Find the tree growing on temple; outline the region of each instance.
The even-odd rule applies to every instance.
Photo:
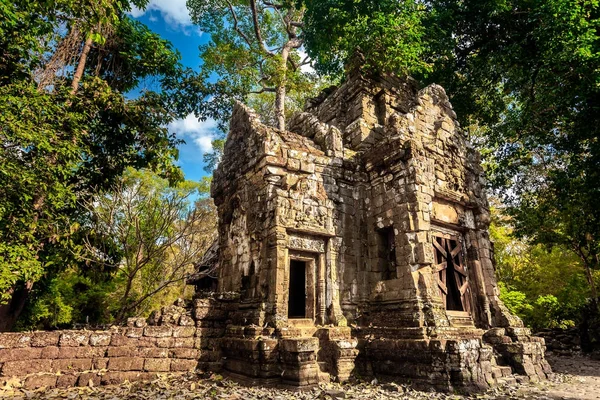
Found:
[[[303,98],[312,91],[314,76],[304,71],[304,67],[311,61],[302,54],[303,38],[302,34],[304,9],[302,2],[252,0],[248,1],[230,0],[188,0],[187,4],[193,21],[201,31],[210,34],[211,40],[200,48],[202,83],[198,85],[205,88],[210,101],[197,111],[197,115],[208,116],[223,120],[223,115],[229,115],[233,99],[239,99],[251,103],[266,105],[274,111],[266,110],[267,120],[280,129],[285,129],[286,103],[292,102],[301,103]],[[296,110],[304,104],[298,104]]]

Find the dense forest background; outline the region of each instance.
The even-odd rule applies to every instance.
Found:
[[[168,132],[167,124],[192,113],[199,119],[214,118],[225,133],[233,100],[242,100],[256,109],[266,123],[284,129],[287,116],[302,108],[305,100],[344,78],[345,68],[359,55],[369,73],[410,74],[424,84],[436,82],[446,89],[467,135],[484,156],[493,214],[491,230],[503,301],[532,328],[575,326],[583,321],[589,327],[599,326],[596,283],[600,275],[600,4],[599,0],[187,0],[191,21],[211,39],[199,48],[200,70],[186,69],[173,45],[130,16],[131,10],[148,8],[148,0],[54,0],[50,1],[0,0],[0,330],[60,328],[80,324],[120,323],[130,316],[146,316],[152,309],[189,293],[184,281],[216,235],[215,212],[208,195],[210,176],[201,182],[187,182],[176,162],[179,137]],[[219,161],[224,135],[213,142],[214,151],[206,155],[208,175]]]

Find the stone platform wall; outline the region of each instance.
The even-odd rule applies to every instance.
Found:
[[[0,388],[7,381],[16,379],[22,382],[25,388],[81,386],[108,384],[114,384],[129,381],[154,379],[158,373],[194,371],[198,368],[218,371],[221,359],[220,347],[218,341],[224,330],[218,306],[209,306],[208,300],[197,300],[194,309],[194,317],[199,316],[198,321],[190,316],[190,312],[180,308],[181,313],[161,314],[155,315],[154,321],[150,318],[149,322],[161,325],[148,325],[144,319],[131,320],[128,327],[116,327],[103,331],[74,330],[0,333]]]

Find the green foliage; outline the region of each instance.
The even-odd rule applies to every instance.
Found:
[[[263,97],[268,93],[279,127],[285,118],[285,106],[289,99],[310,91],[314,85],[315,74],[303,72],[301,66],[307,62],[301,59],[299,51],[302,45],[300,22],[304,11],[302,6],[290,1],[278,1],[200,0],[188,0],[187,4],[193,21],[204,32],[210,35],[211,40],[200,47],[200,56],[202,60],[200,78],[189,85],[190,89],[210,97],[210,101],[201,103],[194,111],[199,116],[210,117],[221,122],[221,126],[225,131],[225,122],[230,114],[233,99],[252,101],[253,96]],[[274,122],[266,112],[265,122]]]
[[[490,236],[494,244],[497,276],[499,281],[500,297],[511,312],[521,317],[525,324],[535,329],[554,327],[568,327],[582,321],[582,312],[585,308],[591,293],[580,257],[564,247],[557,245],[550,248],[537,244],[531,244],[515,237],[510,224],[511,220],[502,214],[497,208],[493,208]],[[600,272],[595,277],[600,279]]]
[[[185,181],[172,185],[166,180],[146,170],[137,171],[128,169],[122,180],[109,191],[93,198],[87,205],[89,216],[85,224],[90,229],[80,256],[90,263],[115,272],[110,276],[116,288],[111,295],[111,312],[118,322],[129,316],[148,314],[154,305],[159,304],[166,298],[176,297],[182,294],[186,277],[193,272],[193,265],[213,241],[216,230],[216,217],[210,200],[202,198],[194,204],[193,200],[199,193],[199,189],[206,190],[207,184]],[[178,293],[168,291],[176,287]]]
[[[592,289],[591,271],[599,269],[600,239],[600,187],[597,183],[600,177],[600,81],[600,3],[596,0],[549,0],[545,1],[529,0],[434,0],[429,2],[430,12],[424,23],[431,35],[427,35],[434,72],[427,79],[445,85],[463,125],[476,124],[487,127],[485,145],[494,159],[488,172],[492,182],[496,187],[504,189],[504,200],[514,218],[515,233],[528,240],[548,245],[559,245],[577,254],[588,271],[588,281]]]
[[[145,78],[149,78],[161,80],[167,77],[177,77],[180,72],[180,53],[174,49],[171,43],[163,39],[143,24],[128,17],[124,17],[114,24],[113,31],[104,41],[103,45],[93,47],[89,56],[92,60],[97,60],[96,65],[88,64],[88,74],[101,76],[112,88],[121,92],[127,92],[136,88]]]
[[[503,282],[499,283],[500,294],[500,298],[511,312],[521,317],[521,318],[525,318],[530,315],[533,309],[532,305],[528,303],[526,295],[522,292],[514,290],[514,291],[509,290]]]
[[[108,190],[93,197],[87,204],[87,212],[80,217],[79,243],[70,266],[52,274],[48,274],[37,282],[17,329],[51,329],[68,327],[74,324],[104,324],[121,322],[128,316],[146,316],[153,310],[172,303],[177,297],[191,296],[191,288],[186,288],[185,279],[193,270],[193,264],[213,241],[216,230],[216,219],[211,201],[206,198],[209,180],[198,183],[185,181],[172,186],[164,179],[149,171],[128,169],[123,177]]]
[[[108,324],[114,319],[110,312],[112,308],[112,294],[115,289],[115,284],[112,280],[104,281],[96,281],[92,277],[82,274],[78,268],[68,268],[54,276],[47,282],[40,282],[32,294],[28,307],[16,326],[16,330],[70,328],[76,323]]]
[[[0,304],[27,297],[14,295],[20,291],[59,290],[53,279],[65,269],[81,267],[72,255],[81,245],[83,204],[95,194],[111,188],[128,167],[153,169],[174,183],[182,179],[181,171],[173,162],[177,156],[177,140],[165,127],[180,114],[171,96],[187,74],[179,63],[179,55],[170,44],[141,24],[128,18],[123,12],[130,7],[130,2],[101,0],[78,2],[67,0],[40,2],[18,0],[2,3],[1,9],[7,17],[0,20],[0,185]],[[157,82],[157,91],[145,91],[135,99],[129,99],[124,95],[150,78]],[[15,316],[0,316],[0,331],[10,326]],[[82,51],[89,36],[95,41],[89,54]],[[75,76],[78,65],[85,66],[83,77]],[[10,308],[19,311],[23,306],[11,303]],[[143,7],[145,0],[132,3]],[[0,308],[4,313],[9,307]]]
[[[305,26],[304,30],[308,54],[317,61],[317,69],[325,73],[339,75],[345,68],[357,50],[364,58],[364,67],[382,73],[405,74],[411,72],[426,72],[431,68],[424,60],[423,54],[425,49],[423,41],[425,30],[421,22],[425,10],[422,3],[412,0],[359,0],[355,1],[333,0],[306,0],[306,10],[304,18]]]

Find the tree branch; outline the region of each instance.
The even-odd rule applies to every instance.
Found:
[[[234,24],[233,28],[242,38],[248,45],[251,49],[252,48],[252,44],[251,42],[245,33],[240,29],[238,25],[239,23],[237,15],[233,7],[233,6],[229,0],[226,0],[229,9],[233,19],[234,19]]]
[[[260,29],[258,18],[258,12],[256,6],[256,0],[250,0],[250,6],[252,14],[253,25],[256,38],[260,49],[267,54],[274,57],[274,54],[266,48],[262,39],[262,35]]]

